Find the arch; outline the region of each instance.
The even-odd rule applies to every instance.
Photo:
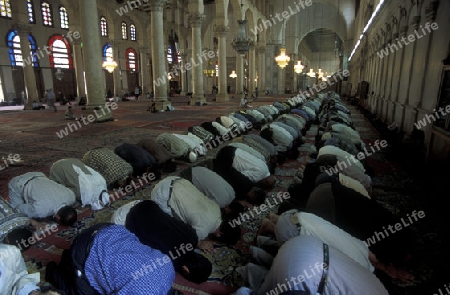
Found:
[[[34,5],[32,0],[27,0],[26,6],[27,4],[27,10],[29,23],[34,24],[36,23],[36,17],[34,9]]]
[[[113,59],[113,52],[112,47],[110,43],[106,43],[103,47],[102,52],[103,60],[105,61],[109,58]]]
[[[32,57],[27,58],[24,60],[22,53],[20,46],[21,41],[19,36],[17,30],[12,30],[7,33],[7,42],[11,66],[24,66],[24,61],[28,65],[32,63],[34,67],[39,67],[39,60],[38,62],[39,57],[36,52],[37,52],[37,45],[35,40],[32,34],[28,35],[28,39],[31,51]]]
[[[105,16],[101,16],[99,20],[100,32],[102,37],[107,37],[108,35],[108,24],[107,20]]]
[[[49,39],[48,46],[51,52],[49,55],[50,63],[50,68],[60,68],[73,69],[73,63],[71,47],[68,41],[61,35],[54,35]]]
[[[132,41],[136,41],[137,39],[136,31],[136,27],[134,23],[131,23],[130,26],[130,40]]]
[[[122,21],[121,24],[121,36],[123,40],[127,40],[128,38],[128,34],[127,23],[124,21]]]
[[[63,29],[69,29],[69,19],[67,11],[65,7],[64,6],[60,6],[59,8],[60,24],[60,28]]]
[[[126,65],[127,71],[132,72],[137,72],[138,70],[138,58],[136,50],[132,48],[128,48],[126,51]]]
[[[51,4],[46,1],[41,1],[41,6],[40,4],[42,20],[44,26],[52,27],[54,26],[53,23],[52,8]]]

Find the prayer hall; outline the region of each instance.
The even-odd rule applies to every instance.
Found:
[[[326,295],[450,295],[447,204],[450,158],[450,1],[437,0],[0,0],[0,97],[0,295],[167,295],[245,295],[280,294]]]

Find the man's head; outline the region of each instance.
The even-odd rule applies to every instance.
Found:
[[[262,187],[263,188],[270,188],[274,187],[276,183],[276,179],[273,175],[269,175],[269,176],[263,179],[259,182],[258,181],[258,186]]]
[[[222,222],[219,228],[213,233],[208,236],[210,239],[229,245],[235,245],[240,238],[241,236],[241,229],[240,227],[233,224],[235,226],[229,225],[231,224],[227,221],[222,221]]]
[[[194,252],[193,258],[183,266],[182,276],[188,280],[195,283],[199,284],[203,282],[207,281],[212,271],[212,264],[207,258],[200,254]]]
[[[25,251],[30,248],[30,243],[29,245],[28,240],[31,236],[32,237],[33,232],[26,228],[17,228],[8,233],[5,237],[3,242],[6,244],[13,245],[17,246],[21,251]],[[25,243],[21,243],[22,241],[26,241]]]
[[[28,294],[33,295],[66,295],[66,293],[65,292],[61,290],[57,290],[57,289],[51,286],[43,286],[38,290],[32,291],[32,292]]]
[[[266,192],[262,189],[257,187],[253,187],[247,194],[247,201],[253,205],[259,205],[263,204],[266,198]]]
[[[65,206],[58,210],[56,214],[55,218],[58,223],[64,226],[70,226],[74,224],[77,220],[77,211],[73,208],[70,206]]]

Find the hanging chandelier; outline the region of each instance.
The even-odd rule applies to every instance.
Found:
[[[275,60],[280,68],[285,68],[288,64],[290,60],[290,58],[287,54],[286,56],[286,48],[281,48],[280,51],[280,55],[276,56],[275,59]]]
[[[211,61],[210,62],[209,60],[207,69],[204,69],[203,72],[206,77],[214,77],[216,75],[216,71]]]
[[[294,65],[294,69],[295,73],[299,74],[302,73],[302,72],[304,68],[304,66],[302,65],[300,60],[299,59],[296,65]]]
[[[234,79],[238,76],[237,75],[235,71],[234,69],[231,74],[228,76]]]
[[[240,54],[244,54],[248,52],[250,48],[250,47],[254,45],[254,43],[253,39],[249,38],[247,38],[247,34],[246,27],[247,20],[243,19],[241,20],[237,20],[238,24],[238,28],[236,37],[232,39],[231,45],[232,45],[234,50]],[[241,12],[244,5],[243,6],[242,0],[241,1]]]
[[[118,65],[111,57],[107,57],[105,61],[102,64],[102,68],[106,70],[110,73],[111,73],[116,69]]]
[[[309,72],[307,74],[309,77],[314,78],[316,77],[316,74],[312,68],[311,68]]]

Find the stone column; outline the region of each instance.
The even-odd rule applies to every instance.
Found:
[[[193,85],[192,70],[186,70],[187,88],[187,93],[192,93]],[[186,52],[186,58],[191,57],[192,55],[192,49],[188,49]],[[185,66],[189,63],[190,65],[190,61],[188,59],[185,64]]]
[[[187,56],[187,54],[185,53],[180,53],[181,60],[180,67],[184,71],[180,71],[179,74],[181,82],[181,91],[180,95],[185,97],[188,91],[187,78],[187,71],[185,71],[185,66],[186,62],[185,60]]]
[[[23,68],[24,80],[25,88],[24,90],[26,95],[27,101],[24,101],[24,109],[28,110],[32,109],[32,104],[34,100],[39,101],[39,96],[36,84],[36,80],[35,75],[33,64],[28,64],[24,61]],[[27,24],[19,22],[15,27],[17,29],[20,39],[20,45],[22,56],[24,60],[29,58],[33,59],[29,41],[28,36],[31,32],[31,27]]]
[[[110,44],[111,45],[113,52],[113,60],[117,62],[118,66],[113,72],[114,88],[114,95],[116,98],[116,96],[120,97],[122,96],[122,92],[123,86],[122,88],[121,70],[122,72],[121,66],[121,62],[119,54],[119,45],[117,41],[111,39]]]
[[[165,111],[170,104],[167,98],[168,83],[166,67],[166,52],[164,48],[164,32],[163,15],[164,5],[169,1],[165,0],[154,0],[150,2],[151,16],[151,43],[152,59],[153,73],[152,73],[154,81],[153,86],[155,106],[158,111]]]
[[[140,57],[139,62],[140,60],[140,85],[142,88],[142,97],[146,98],[145,97],[147,93],[149,88],[148,69],[147,65],[148,61],[147,60],[147,56],[148,48],[144,46],[140,46],[139,49]]]
[[[207,61],[209,57],[203,55],[202,48],[202,42],[201,25],[205,18],[205,15],[201,13],[189,13],[189,22],[192,28],[192,64],[193,92],[190,103],[194,105],[199,102],[201,104],[205,103],[206,99],[204,93],[203,61]]]
[[[237,94],[241,94],[243,93],[244,85],[244,61],[245,55],[243,54],[237,53],[236,58],[236,72],[237,76],[236,81],[236,89],[235,93]]]
[[[257,47],[257,52],[258,66],[257,64],[258,79],[256,87],[258,87],[259,92],[259,96],[260,95],[264,93],[265,85],[265,45],[260,43]]]
[[[249,96],[255,93],[256,81],[255,83],[256,73],[256,58],[255,47],[256,46],[252,45],[249,50],[249,81],[248,85],[249,91]]]
[[[227,54],[226,50],[227,46],[227,32],[229,31],[229,27],[221,25],[217,25],[219,26],[215,26],[215,31],[218,37],[218,44],[219,48],[218,53],[219,77],[218,76],[219,81],[218,86],[218,93],[216,97],[216,102],[224,102],[229,101],[229,97],[227,91],[227,77],[228,79],[227,70],[227,62],[226,60]]]
[[[81,40],[77,39],[72,41],[73,52],[75,72],[77,84],[77,93],[78,99],[82,99],[80,98],[86,96],[85,86],[84,69],[84,63],[81,45]]]
[[[103,69],[102,68],[103,59],[101,53],[99,23],[97,7],[97,0],[79,0],[80,5],[82,33],[84,61],[86,77],[87,95],[87,100],[89,109],[94,111],[95,122],[103,122],[113,120],[112,111],[110,108],[105,107],[105,99],[106,95],[105,91],[105,87],[99,87],[99,85],[104,85]]]
[[[274,94],[274,91],[276,91],[276,87],[274,85],[275,80],[274,79],[274,74],[276,70],[277,69],[273,67],[278,67],[276,64],[274,59],[275,55],[275,46],[272,44],[268,44],[267,46],[266,44],[265,63],[264,74],[262,75],[264,80],[265,80],[265,88],[260,90],[269,91],[270,94]]]

